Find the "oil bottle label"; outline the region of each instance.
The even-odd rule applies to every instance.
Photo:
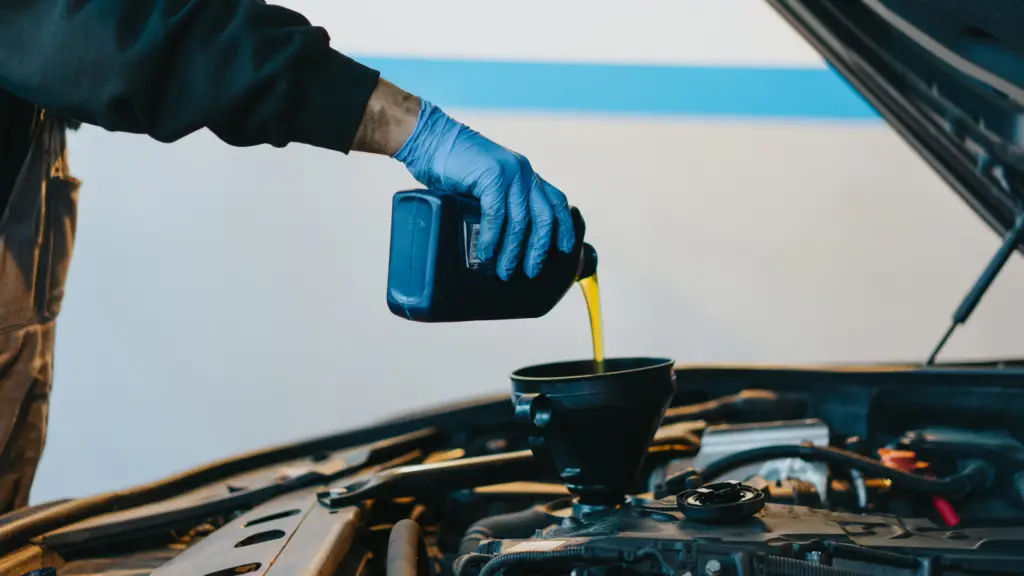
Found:
[[[478,254],[477,245],[480,232],[480,224],[476,222],[467,221],[464,221],[465,255],[466,267],[472,270],[477,270],[483,263]]]
[[[476,272],[487,275],[496,275],[496,269],[493,262],[485,262],[478,255],[478,243],[481,227],[478,217],[471,216],[463,219],[463,241],[462,245],[464,262],[467,269]]]

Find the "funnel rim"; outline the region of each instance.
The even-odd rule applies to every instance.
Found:
[[[625,361],[642,364],[639,366],[627,369],[607,371],[599,373],[590,372],[565,376],[525,376],[520,373],[529,370],[536,370],[542,368],[557,368],[570,365],[579,364],[593,363],[593,359],[571,360],[530,365],[516,369],[508,376],[512,381],[553,383],[566,382],[575,382],[599,378],[603,379],[616,376],[652,371],[675,365],[675,361],[669,358],[657,357],[638,357],[622,357],[606,358],[605,363]]]

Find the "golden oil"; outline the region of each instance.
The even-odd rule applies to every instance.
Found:
[[[579,284],[583,293],[587,308],[591,330],[595,373],[604,373],[604,365],[603,334],[599,284],[596,273],[579,280]]]

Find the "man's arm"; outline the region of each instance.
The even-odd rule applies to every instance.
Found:
[[[526,158],[494,143],[432,105],[379,78],[379,74],[330,48],[328,34],[295,12],[257,0],[0,0],[0,88],[66,117],[116,131],[142,133],[168,143],[205,127],[235,147],[268,143],[279,147],[295,141],[347,153],[352,150],[389,155],[405,164],[417,181],[430,187],[478,197],[482,208],[482,228],[478,248],[485,261],[497,256],[499,276],[509,279],[521,265],[527,276],[537,276],[553,242],[564,253],[573,249],[575,238],[566,196],[536,174]]]
[[[294,141],[348,153],[358,130],[366,146],[379,145],[379,123],[359,130],[368,101],[378,85],[379,74],[330,48],[328,34],[291,10],[256,0],[1,0],[0,5],[0,88],[70,118],[112,130],[145,134],[168,143],[205,127],[229,144],[241,146],[264,144],[283,146]]]

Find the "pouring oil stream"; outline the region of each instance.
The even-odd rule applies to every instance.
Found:
[[[594,364],[594,372],[599,374],[604,372],[603,328],[600,301],[600,294],[598,278],[596,273],[580,279],[579,283],[586,303],[589,319],[592,341]]]

